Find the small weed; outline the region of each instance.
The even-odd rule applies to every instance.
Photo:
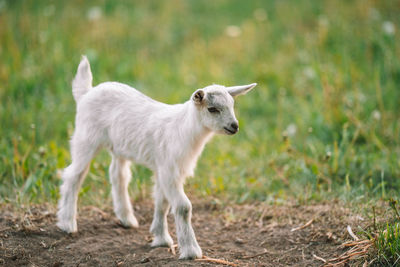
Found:
[[[400,218],[398,208],[397,201],[390,199],[389,202],[390,207],[392,210],[394,215],[392,220],[386,222],[386,224],[380,229],[376,235],[374,245],[375,243],[376,251],[375,262],[381,266],[398,266],[400,263]]]
[[[372,219],[373,221],[366,230],[360,229],[359,233],[363,238],[360,239],[352,233],[351,228],[348,227],[349,234],[352,236],[354,240],[344,242],[341,247],[349,248],[338,257],[335,257],[327,260],[327,266],[337,266],[345,264],[368,266],[400,266],[400,223],[397,202],[391,199],[387,202],[393,213],[388,212],[387,208],[379,209],[382,213],[381,216],[376,217],[376,208],[372,206]]]
[[[375,246],[377,250],[376,259],[376,264],[380,264],[382,266],[399,266],[396,264],[400,264],[400,222],[396,222],[391,224],[387,223],[385,229],[378,232],[375,242]]]
[[[388,204],[393,213],[391,213],[386,210],[383,214],[384,218],[376,218],[376,208],[372,206],[373,218],[373,223],[369,229],[361,231],[365,238],[365,240],[357,241],[366,244],[373,244],[368,251],[364,249],[364,253],[361,258],[361,262],[367,261],[369,264],[368,266],[400,266],[400,219],[397,201],[391,199],[388,200]],[[378,224],[376,220],[380,221]]]

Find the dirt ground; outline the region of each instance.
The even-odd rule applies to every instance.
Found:
[[[225,260],[240,266],[319,266],[323,263],[312,255],[326,259],[337,256],[345,251],[339,245],[351,238],[346,230],[348,224],[354,229],[359,225],[366,224],[365,219],[336,203],[303,206],[293,205],[280,205],[272,206],[262,203],[247,205],[223,205],[213,200],[193,201],[193,226],[199,243],[203,250],[203,254],[209,257]],[[46,205],[36,206],[17,211],[9,206],[2,206],[0,217],[0,265],[9,266],[188,266],[215,266],[219,264],[200,261],[182,261],[167,248],[150,248],[151,237],[149,230],[153,211],[151,202],[141,202],[134,205],[136,215],[140,224],[139,229],[125,229],[116,221],[111,208],[100,209],[92,206],[80,207],[78,222],[78,233],[72,235],[61,232],[55,225],[55,207]],[[173,217],[169,214],[169,227],[172,237],[176,240]]]

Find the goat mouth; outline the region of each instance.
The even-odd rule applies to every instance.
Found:
[[[232,135],[236,133],[238,131],[233,131],[225,127],[224,126],[224,130],[229,134]]]

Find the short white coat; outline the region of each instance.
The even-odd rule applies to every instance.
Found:
[[[174,243],[168,232],[166,217],[171,206],[175,219],[181,259],[202,258],[202,252],[196,240],[191,224],[192,205],[184,192],[183,185],[186,177],[192,176],[198,159],[206,143],[214,133],[235,134],[238,130],[238,124],[233,111],[234,96],[244,94],[251,90],[256,84],[242,86],[228,87],[213,85],[195,91],[190,100],[182,104],[168,105],[152,99],[127,85],[115,82],[104,82],[92,88],[92,75],[87,57],[82,57],[73,85],[73,94],[77,104],[77,112],[75,122],[75,129],[71,142],[71,151],[72,163],[62,173],[63,184],[60,189],[61,196],[58,206],[58,227],[67,232],[77,232],[76,216],[78,191],[88,170],[90,162],[100,148],[107,148],[113,157],[110,169],[110,176],[115,214],[126,227],[138,227],[138,222],[134,215],[127,189],[131,177],[130,168],[131,161],[145,166],[153,171],[155,178],[154,196],[155,200],[155,209],[153,222],[150,231],[155,235],[151,246],[170,246]]]

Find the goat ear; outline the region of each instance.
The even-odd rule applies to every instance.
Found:
[[[251,83],[253,84],[238,86],[228,87],[226,88],[229,94],[233,97],[240,95],[243,95],[247,93],[257,85],[257,83]]]
[[[201,89],[196,90],[193,94],[192,99],[196,104],[202,104],[204,100],[205,96],[205,92]]]

